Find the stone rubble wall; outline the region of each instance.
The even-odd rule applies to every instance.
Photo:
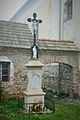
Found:
[[[51,51],[51,50],[39,50],[39,59],[41,62],[44,63],[46,67],[43,68],[43,71],[44,71],[44,77],[43,77],[43,85],[45,85],[45,87],[47,87],[49,89],[51,87],[51,89],[53,89],[53,91],[58,90],[58,87],[57,87],[57,81],[56,81],[58,77],[58,70],[59,70],[59,67],[55,65],[55,67],[52,66],[46,66],[47,64],[51,64],[51,63],[64,63],[69,65],[72,66],[72,68],[73,69],[71,74],[72,74],[72,78],[70,77],[70,79],[71,81],[69,81],[69,79],[67,77],[69,77],[70,76],[69,73],[67,72],[66,77],[70,83],[71,82],[71,84],[70,84],[70,92],[72,92],[70,94],[72,93],[73,94],[73,92],[75,92],[76,91],[77,93],[80,94],[79,92],[80,91],[80,86],[79,85],[80,85],[80,77],[79,76],[80,74],[79,73],[80,73],[78,67],[79,68],[79,65],[78,65],[78,55],[77,52],[71,52],[69,51],[69,52],[65,52],[65,51]],[[10,80],[10,82],[3,82],[2,85],[4,89],[4,92],[7,96],[9,93],[10,95],[18,95],[19,93],[22,93],[23,91],[26,90],[26,87],[27,87],[27,80],[29,79],[27,78],[27,68],[25,66],[26,63],[31,59],[30,56],[31,56],[31,53],[29,49],[19,49],[19,48],[17,49],[17,48],[8,48],[8,47],[3,47],[0,49],[0,58],[1,56],[5,56],[8,57],[12,61],[14,68],[14,76],[11,78],[10,79],[12,79],[12,80]],[[64,84],[66,85],[65,83],[65,80],[63,79],[61,84],[62,84],[62,89],[64,89]],[[69,68],[65,69],[65,66],[62,71],[64,71],[64,73],[67,71],[64,71],[64,69],[67,70]],[[65,90],[67,90],[67,88],[66,87],[69,86],[68,84],[67,86],[65,87]],[[48,71],[50,71],[48,72]],[[46,79],[44,80],[44,79]],[[56,76],[56,77],[55,77]],[[71,86],[72,85],[72,86]]]
[[[45,66],[44,69],[43,76],[42,74],[43,80],[43,88],[46,88],[47,90],[51,90],[55,93],[62,93],[71,94],[69,93],[70,91],[70,87],[72,84],[72,74],[71,69],[72,67],[66,64],[60,63],[53,63],[55,64],[50,64]]]

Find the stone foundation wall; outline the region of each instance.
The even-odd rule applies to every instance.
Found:
[[[4,48],[0,48],[0,57],[5,56],[9,59],[10,59],[13,64],[14,68],[14,74],[11,79],[10,77],[10,82],[3,82],[2,85],[4,89],[4,93],[9,94],[14,94],[18,95],[18,93],[21,93],[26,89],[27,85],[27,67],[26,69],[25,65],[30,59],[31,54],[29,49],[10,48],[4,47],[6,48],[2,47]],[[43,50],[39,50],[39,58],[41,62],[45,64],[45,67],[47,64],[56,63],[64,63],[69,65],[72,66],[73,69],[71,75],[72,73],[72,77],[70,77],[70,81],[68,82],[71,82],[72,88],[70,85],[70,90],[72,94],[73,91],[77,91],[78,94],[80,94],[79,92],[80,90],[80,85],[79,87],[80,84],[79,70],[78,57],[78,53],[76,52],[71,52],[59,51]],[[57,89],[58,91],[57,82],[56,80],[58,76],[58,68],[59,70],[58,66],[53,67],[53,66],[50,67],[46,66],[48,67],[43,68],[43,70],[46,75],[44,76],[45,80],[45,82],[43,79],[43,84],[46,83],[45,86],[50,86],[47,88],[51,88],[50,87],[54,90]],[[60,84],[62,84],[62,89],[64,89],[64,83],[65,85],[65,80],[61,80],[64,81]],[[70,76],[67,71],[66,78]],[[75,87],[77,86],[72,84],[77,84],[78,86],[78,87]],[[66,91],[68,89],[66,88],[65,88]],[[73,88],[75,89],[77,90],[73,90]],[[49,74],[48,72],[49,70]],[[55,76],[56,74],[56,78]],[[67,86],[69,86],[68,84]]]
[[[66,64],[62,63],[55,63],[51,64],[47,64],[43,69],[43,71],[44,71],[42,76],[43,78],[43,88],[46,88],[47,90],[51,90],[55,93],[60,94],[61,93],[70,94],[71,90],[71,88],[70,88],[73,82],[72,81],[72,75],[73,77],[72,71],[72,67]]]
[[[5,94],[6,95],[10,94],[11,95],[18,95],[18,94],[23,92],[24,89],[25,91],[27,84],[27,70],[25,66],[25,65],[30,58],[30,51],[25,49],[8,48],[2,48],[0,52],[0,57],[3,56],[1,57],[5,56],[9,59],[10,59],[13,64],[14,68],[14,72],[13,70],[14,73],[12,73],[13,75],[11,79],[10,77],[10,82],[2,82],[2,85],[4,90],[3,90]]]

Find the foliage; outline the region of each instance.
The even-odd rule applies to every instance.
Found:
[[[0,81],[0,101],[1,103],[4,98],[3,91],[2,81]]]
[[[63,98],[69,97],[69,93],[61,92],[58,94],[58,97]]]
[[[54,102],[47,99],[45,100],[45,104],[44,104],[46,108],[47,108],[53,111],[54,113],[55,109],[55,103]]]
[[[52,120],[50,119],[55,120],[80,120],[80,107],[79,103],[78,105],[63,103],[65,104],[62,103],[59,103],[55,105],[55,112],[53,113],[38,115],[40,114],[33,114],[31,115],[27,114],[27,115],[23,113],[22,112],[18,107],[18,100],[14,98],[15,99],[9,99],[0,104],[0,120]]]
[[[54,112],[55,110],[55,99],[54,94],[52,90],[43,90],[46,92],[44,106],[45,104],[46,108],[48,108]]]
[[[22,108],[24,104],[24,98],[18,98],[17,104],[18,108]]]
[[[0,103],[1,101],[2,93],[2,89],[1,80],[0,82]]]
[[[56,98],[65,98],[69,97],[69,93],[66,92],[66,94],[64,91],[59,93],[57,91],[53,92],[51,89],[47,90],[46,88],[43,88],[43,91],[46,92],[46,97],[49,97],[49,99],[54,100],[56,95]],[[54,101],[53,100],[53,102],[54,102]]]

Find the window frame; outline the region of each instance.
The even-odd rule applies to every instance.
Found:
[[[2,82],[9,82],[10,81],[10,62],[0,61],[0,81],[2,81]],[[8,79],[4,80],[4,77],[7,77]],[[7,70],[8,73],[6,73],[4,71],[6,71]],[[7,65],[7,67],[4,66]],[[4,73],[3,73],[4,72]]]
[[[67,0],[64,4],[64,22],[65,22],[72,19],[73,15],[73,0]]]

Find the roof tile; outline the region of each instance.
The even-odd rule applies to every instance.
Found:
[[[6,47],[10,47],[25,48],[31,48],[32,43],[33,41],[33,37],[31,32],[27,24],[13,22],[5,21],[0,21],[0,46]],[[47,40],[41,39],[43,40],[38,40],[37,43],[39,47],[39,49],[56,50],[72,51],[80,51],[79,48],[77,48],[73,41],[63,41],[65,40],[61,41],[61,40],[59,41],[55,40],[57,41],[53,40]]]

